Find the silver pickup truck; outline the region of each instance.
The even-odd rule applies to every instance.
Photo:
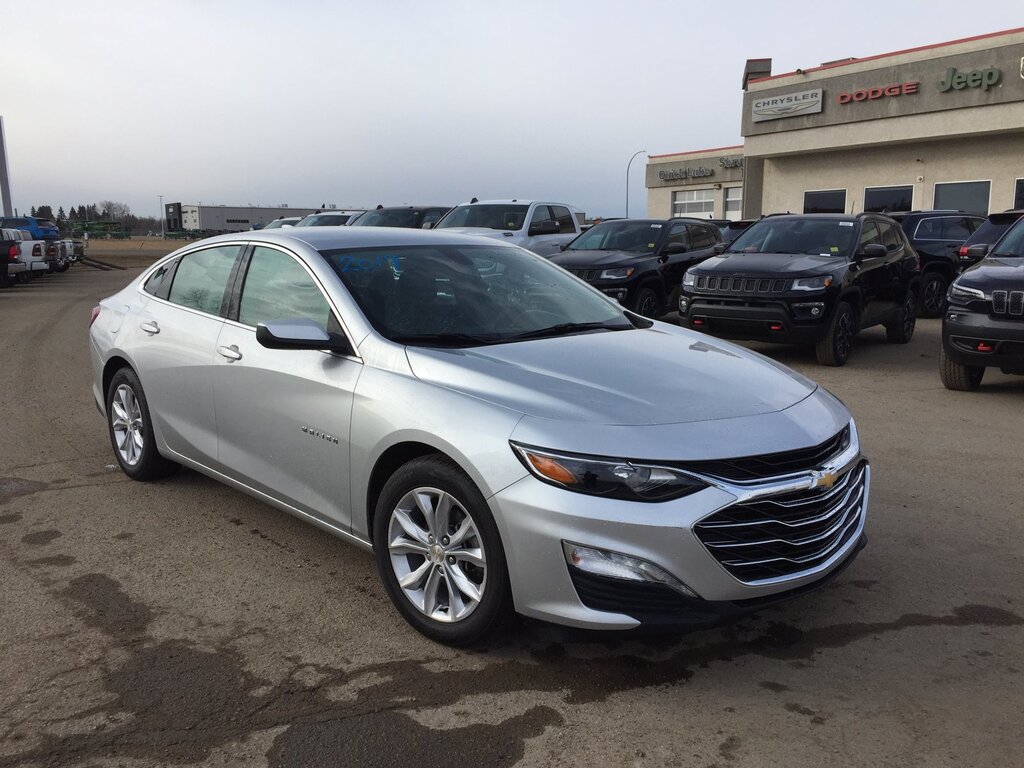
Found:
[[[489,237],[518,245],[542,256],[549,257],[560,252],[560,247],[574,239],[581,231],[576,210],[571,206],[561,203],[512,199],[481,201],[459,205],[452,209],[435,227],[457,233]]]

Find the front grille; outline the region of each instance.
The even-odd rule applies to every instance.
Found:
[[[697,276],[694,284],[697,291],[730,294],[776,294],[783,293],[788,289],[789,281],[784,279],[740,276],[730,276],[726,277],[712,276]]]
[[[1014,291],[998,290],[992,292],[992,302],[993,314],[999,315],[1024,316],[1024,291]]]
[[[863,519],[867,471],[863,461],[839,478],[832,488],[803,490],[735,504],[717,512],[696,524],[694,533],[717,561],[738,580],[748,583],[789,576],[818,567],[854,538]]]
[[[574,275],[585,281],[592,281],[598,279],[601,270],[597,269],[569,269],[568,271]]]
[[[757,455],[727,459],[686,462],[685,469],[730,480],[743,482],[813,470],[823,466],[829,458],[845,449],[849,444],[850,436],[849,425],[821,444],[809,448],[777,453]]]

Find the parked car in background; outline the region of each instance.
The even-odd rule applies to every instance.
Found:
[[[730,243],[750,226],[758,220],[753,219],[751,220],[745,220],[727,221],[718,225],[722,241],[726,243]]]
[[[20,245],[22,238],[15,235],[15,233],[20,234],[20,230],[8,229],[0,229],[0,287],[7,287],[18,281],[26,269],[26,264],[20,260]]]
[[[342,226],[349,224],[356,218],[365,212],[361,210],[324,210],[307,216],[298,221],[294,226],[299,227]]]
[[[59,229],[53,220],[31,216],[0,217],[0,228],[10,228],[21,229],[28,232],[33,240],[54,240],[59,239],[60,235]]]
[[[959,249],[985,221],[984,217],[953,210],[928,210],[888,214],[899,223],[921,260],[921,282],[919,308],[919,316],[931,318],[941,316],[948,286],[960,271]]]
[[[953,390],[971,390],[980,386],[986,367],[996,367],[1007,373],[1024,375],[1024,221],[1019,218],[992,247],[983,259],[962,273],[950,286],[947,307],[943,317],[940,374],[945,388]],[[972,248],[983,253],[990,249],[986,244],[980,244]]]
[[[552,257],[552,261],[639,314],[653,319],[675,308],[682,279],[687,268],[712,255],[712,248],[722,240],[717,227],[705,220],[678,218],[674,219],[623,219],[596,224],[564,247],[562,252]]]
[[[495,632],[510,612],[590,629],[707,625],[807,592],[843,571],[863,546],[871,474],[849,411],[822,387],[748,350],[634,315],[537,255],[499,241],[428,231],[370,227],[242,233],[206,240],[166,256],[93,310],[89,332],[94,398],[107,424],[113,457],[133,480],[154,480],[185,464],[373,552],[384,587],[398,612],[418,631],[439,642],[464,646]]]
[[[395,207],[381,207],[366,212],[348,225],[353,226],[394,227],[402,228],[425,229],[433,228],[442,217],[450,210],[450,206],[399,206]]]
[[[909,343],[915,330],[917,294],[920,277],[918,258],[902,229],[892,219],[876,214],[845,215],[840,214],[772,215],[758,220],[719,254],[686,271],[679,302],[680,324],[720,337],[797,344],[814,344],[819,364],[837,366],[845,365],[857,333],[867,327],[884,325],[890,343]]]
[[[489,237],[523,247],[543,256],[551,256],[560,252],[560,246],[572,241],[581,231],[576,209],[566,204],[513,199],[474,202],[454,207],[435,227],[455,233]]]
[[[988,217],[958,250],[958,255],[961,268],[966,268],[980,261],[991,248],[1014,223],[1024,215],[1024,210],[1009,210],[1001,212],[992,213]],[[981,249],[977,246],[986,246]],[[969,252],[969,248],[974,250]]]
[[[302,217],[294,216],[296,217],[281,217],[273,220],[263,227],[265,230],[296,226]]]

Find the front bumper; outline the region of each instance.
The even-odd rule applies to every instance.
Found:
[[[953,361],[962,365],[985,367],[995,367],[1015,373],[1024,373],[1024,319],[998,319],[986,314],[950,307],[943,316],[942,341],[946,353]],[[980,351],[979,344],[983,350],[988,348],[992,351]]]
[[[822,563],[789,576],[754,582],[742,582],[724,567],[699,537],[694,526],[716,512],[735,505],[741,498],[722,487],[711,487],[678,500],[653,504],[625,502],[573,493],[544,483],[529,475],[490,498],[505,549],[517,612],[551,622],[592,629],[629,629],[644,625],[693,626],[712,624],[816,588],[850,564],[863,545],[871,472],[857,446],[843,461],[845,468],[864,467],[863,493],[855,519],[841,545]],[[690,598],[667,586],[593,575],[567,564],[562,542],[631,556],[658,566],[700,596]]]
[[[710,297],[703,294],[684,294],[687,304],[685,312],[680,311],[680,325],[723,339],[766,341],[789,344],[812,344],[821,340],[827,332],[827,306],[820,296],[801,297],[791,302],[772,300],[752,302],[738,301],[728,297]],[[820,314],[814,318],[810,315],[816,308]],[[794,316],[797,311],[806,317],[802,318]]]

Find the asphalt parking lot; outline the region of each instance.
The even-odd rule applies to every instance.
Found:
[[[845,369],[820,368],[811,350],[763,348],[838,394],[853,410],[874,471],[866,550],[840,578],[818,592],[727,627],[684,635],[619,638],[522,621],[486,651],[457,651],[433,644],[414,633],[389,605],[370,555],[190,470],[155,484],[132,483],[115,467],[104,424],[92,401],[87,344],[89,309],[139,272],[76,268],[0,294],[0,403],[0,670],[0,766],[213,765],[324,766],[824,766],[1003,766],[1019,764],[1024,747],[1024,583],[1020,541],[1024,540],[1024,378],[989,372],[977,393],[948,393],[938,380],[939,321],[921,321],[911,346],[888,346],[881,328],[864,333]]]

